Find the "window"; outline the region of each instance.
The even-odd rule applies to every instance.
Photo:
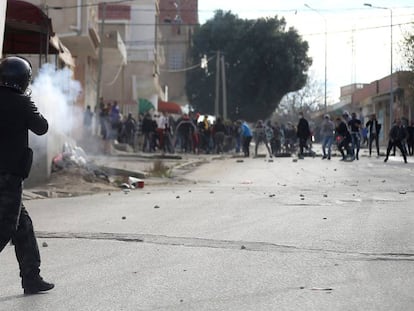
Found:
[[[184,67],[184,54],[180,51],[175,50],[171,50],[170,52],[169,50],[168,61],[168,68],[172,70],[176,70],[181,69]]]

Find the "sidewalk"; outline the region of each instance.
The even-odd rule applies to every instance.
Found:
[[[136,178],[143,180],[145,185],[159,185],[168,183],[176,180],[191,169],[209,161],[218,155],[169,154],[153,153],[133,152],[114,150],[111,155],[87,155],[89,164],[103,172],[105,178],[101,178],[92,172],[92,168],[68,167],[56,172],[53,172],[50,179],[47,183],[23,190],[23,200],[63,197],[70,197],[82,195],[88,195],[101,192],[112,191],[121,191],[126,188],[120,185],[128,183],[129,177]]]

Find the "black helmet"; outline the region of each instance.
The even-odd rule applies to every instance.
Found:
[[[31,80],[32,76],[32,70],[31,65],[29,61],[23,58],[15,56],[7,57],[0,61],[0,86],[11,88],[23,94],[25,93],[28,86]]]

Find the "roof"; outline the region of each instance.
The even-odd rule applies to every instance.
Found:
[[[182,114],[181,106],[179,104],[172,102],[168,102],[160,100],[158,102],[158,111],[161,112],[176,114]]]
[[[61,59],[66,63],[73,66],[73,59],[69,52],[55,35],[53,31],[51,19],[38,7],[28,2],[19,0],[7,0],[6,20],[4,37],[3,50],[3,54],[41,54],[45,55],[52,54],[59,54]]]

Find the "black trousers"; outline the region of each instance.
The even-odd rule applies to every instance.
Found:
[[[372,144],[375,139],[376,145],[377,154],[378,156],[380,155],[379,146],[378,134],[370,133],[369,138],[369,154],[371,157],[372,149]]]
[[[26,209],[22,203],[22,178],[20,177],[8,174],[0,174],[0,253],[11,239],[14,245],[16,257],[19,264],[20,274],[23,280],[34,278],[39,275],[40,269],[40,256],[38,246],[34,232],[32,221]]]
[[[244,136],[243,139],[243,152],[245,157],[249,157],[250,155],[250,145],[252,138],[251,136]]]
[[[406,156],[406,151],[401,141],[399,140],[394,140],[396,141],[389,140],[386,155],[387,160],[389,156],[392,148],[398,147],[403,155],[404,161],[407,161]]]
[[[308,138],[303,137],[299,137],[299,155],[303,155],[304,149],[307,148],[307,140]]]
[[[345,158],[344,148],[347,152],[347,155],[352,155],[352,151],[350,148],[350,144],[352,143],[352,139],[351,136],[346,136],[348,137],[344,137],[340,143],[338,144],[338,148],[344,160]]]

